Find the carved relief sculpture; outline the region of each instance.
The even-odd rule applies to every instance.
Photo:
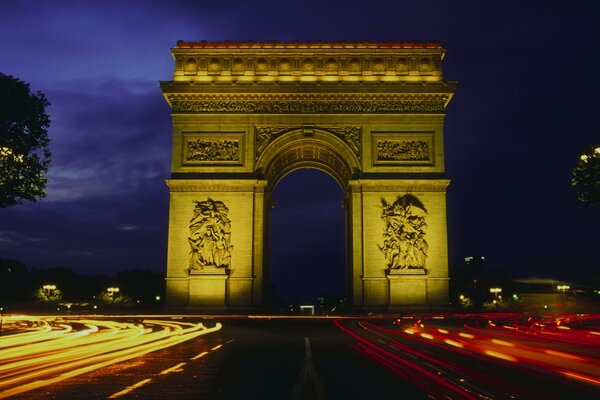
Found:
[[[258,158],[259,156],[264,150],[271,141],[280,134],[291,129],[288,127],[256,127],[256,157]]]
[[[348,144],[356,156],[360,159],[360,138],[361,126],[345,126],[341,127],[323,126],[313,126],[311,125],[309,129],[319,129],[317,130],[328,132],[338,137]],[[274,126],[268,127],[256,126],[256,156],[257,160],[259,157],[266,148],[274,139],[287,132],[307,128],[303,126]]]
[[[207,268],[229,268],[231,261],[231,254],[233,247],[230,242],[231,236],[231,222],[228,216],[229,211],[225,204],[221,201],[215,201],[209,198],[205,201],[195,201],[194,215],[190,222],[190,235],[188,239],[190,247],[189,260],[189,272],[201,271]]]
[[[394,203],[390,204],[382,197],[382,213],[381,217],[385,224],[383,236],[384,242],[379,247],[387,262],[387,266],[390,270],[401,269],[424,269],[428,251],[428,245],[425,239],[425,233],[427,226],[425,220],[427,211],[421,201],[411,194],[398,197]]]
[[[429,151],[428,142],[425,140],[377,140],[377,161],[425,161],[429,160]]]
[[[240,156],[239,141],[233,140],[218,140],[196,139],[187,142],[187,153],[186,161],[240,161]]]
[[[333,132],[348,144],[360,160],[360,127],[356,126],[347,126],[339,128],[333,127],[326,128]]]

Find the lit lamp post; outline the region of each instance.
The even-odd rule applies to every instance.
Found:
[[[563,296],[567,295],[566,294],[566,290],[569,290],[570,288],[570,286],[568,285],[558,285],[557,288],[557,290],[561,290],[563,292]]]
[[[115,293],[117,293],[121,290],[117,287],[109,287],[108,289],[107,287],[107,291],[109,295],[109,296],[111,299],[111,303],[115,303],[114,302]]]
[[[52,284],[45,284],[47,285],[43,285],[42,288],[45,292],[47,302],[48,301],[50,301],[51,297],[56,289],[56,285]]]
[[[503,292],[501,288],[490,288],[490,293],[493,293],[495,296],[496,302],[498,299],[499,293]]]

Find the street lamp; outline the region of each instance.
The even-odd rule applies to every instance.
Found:
[[[564,297],[566,290],[569,290],[570,288],[570,286],[568,285],[558,285],[557,288],[557,290],[562,290],[563,294]]]
[[[45,292],[47,301],[50,301],[50,299],[53,293],[56,289],[57,288],[56,285],[52,284],[46,284],[42,286],[42,288]]]
[[[495,295],[495,299],[498,300],[498,294],[502,292],[502,289],[500,288],[490,288],[490,293],[493,293]]]
[[[121,292],[119,291],[121,290],[117,287],[111,287],[107,288],[107,290],[108,293],[110,298],[111,298],[111,302],[115,303],[114,302],[115,293]]]

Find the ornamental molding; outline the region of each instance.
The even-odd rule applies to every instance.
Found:
[[[451,180],[445,179],[402,179],[398,180],[380,179],[358,180],[351,180],[349,183],[349,189],[352,193],[369,192],[405,192],[409,193],[426,192],[439,192],[444,193],[449,185]]]
[[[263,192],[267,184],[266,181],[260,180],[226,180],[208,179],[204,180],[198,179],[168,179],[166,182],[171,192],[243,192],[248,193]]]
[[[284,134],[301,130],[307,136],[311,136],[315,130],[326,132],[336,136],[347,144],[355,155],[360,159],[360,152],[361,130],[361,126],[326,126],[302,125],[300,126],[255,126],[255,139],[256,159],[258,160],[260,156],[270,143]]]
[[[172,94],[167,96],[173,113],[272,113],[276,114],[301,113],[443,113],[450,96],[446,94],[411,94],[375,95],[353,94],[287,94],[211,95],[182,95]]]

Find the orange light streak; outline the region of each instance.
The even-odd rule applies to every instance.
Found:
[[[490,350],[484,350],[484,354],[494,357],[502,359],[507,361],[516,362],[517,360],[516,358],[506,354]]]
[[[515,345],[513,343],[498,339],[491,339],[491,341],[492,343],[508,347],[515,347]]]
[[[545,350],[545,353],[552,355],[570,359],[584,361],[582,360],[586,360],[582,357],[581,357],[571,354],[553,350]]]
[[[600,385],[600,380],[592,377],[567,371],[561,371],[562,374],[569,377],[590,383],[597,384],[595,385]]]
[[[464,346],[459,342],[453,340],[447,339],[443,341],[450,345],[461,348],[464,348]]]
[[[63,325],[60,336],[56,334],[56,330],[37,332],[35,334],[46,334],[46,338],[32,344],[22,340],[19,336],[28,334],[14,334],[13,347],[3,351],[0,360],[0,400],[8,397],[50,384],[115,363],[127,360],[189,340],[202,335],[220,330],[222,326],[218,322],[214,328],[207,329],[203,325],[181,322],[151,320],[145,321],[143,326],[130,323],[122,323],[105,320],[85,320],[71,319],[69,323],[80,325],[86,328],[79,331],[73,331],[72,326]]]

